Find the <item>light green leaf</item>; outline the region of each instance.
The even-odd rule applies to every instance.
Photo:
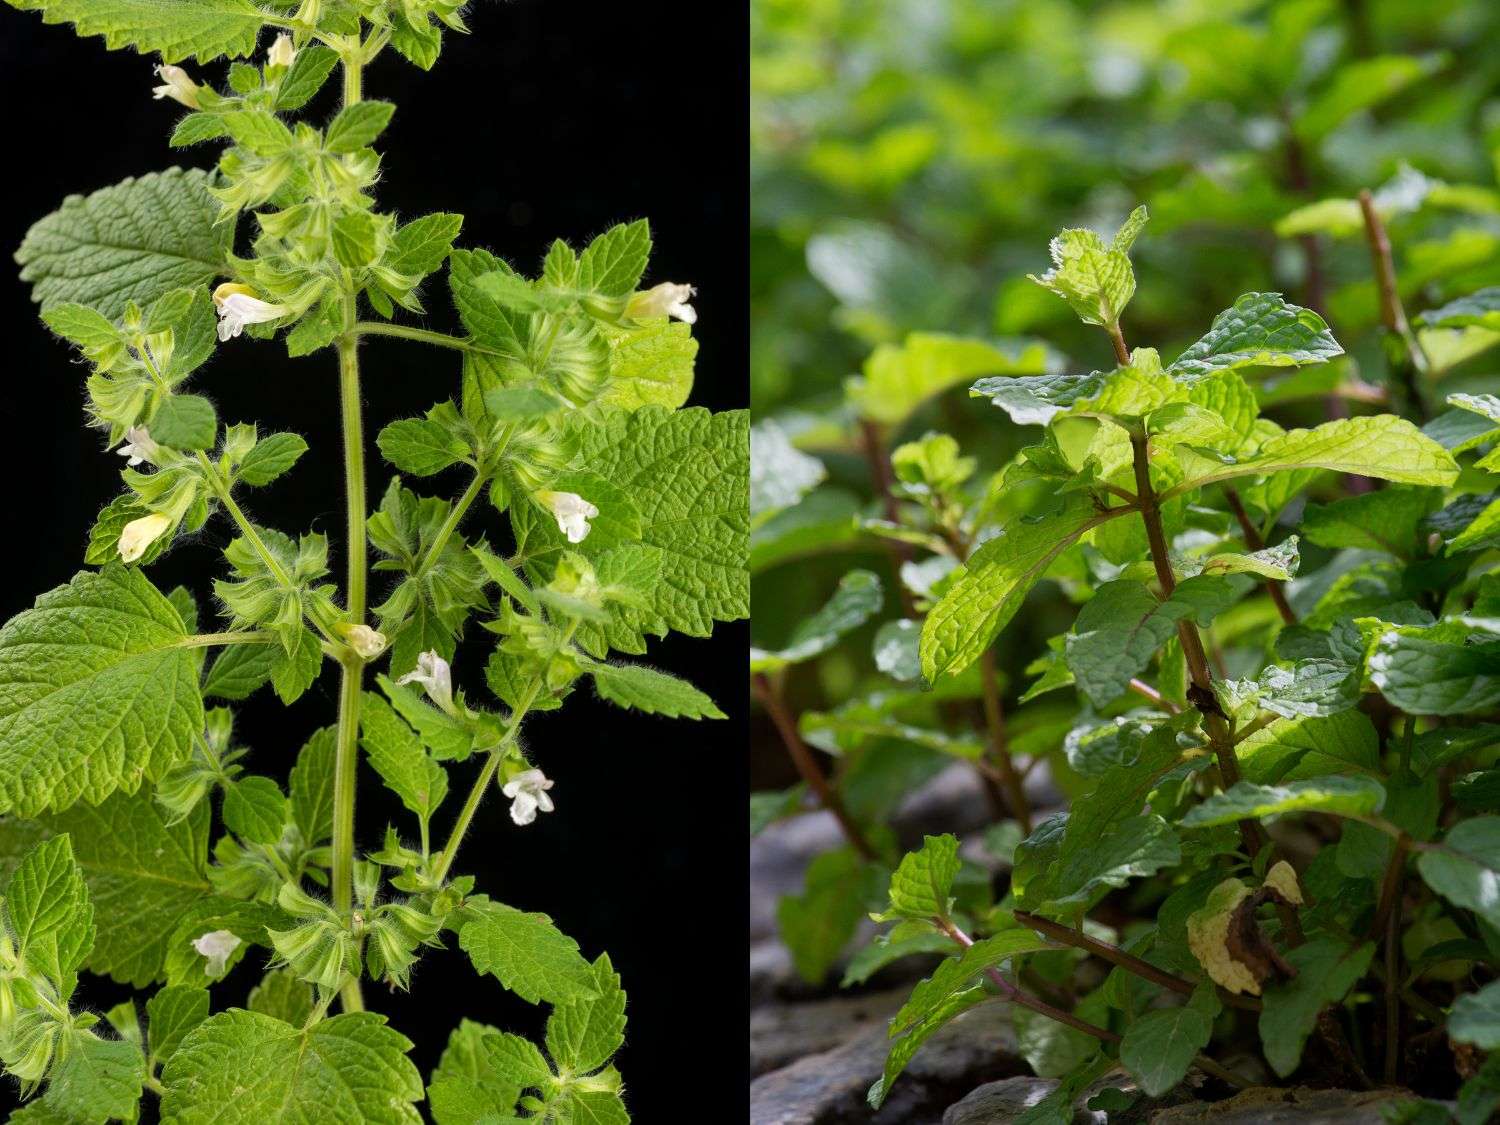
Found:
[[[1293,782],[1280,786],[1267,786],[1241,781],[1222,793],[1210,796],[1181,819],[1181,827],[1200,828],[1232,823],[1242,819],[1256,819],[1300,811],[1316,811],[1345,816],[1358,816],[1380,811],[1385,799],[1384,787],[1372,778],[1360,776],[1331,776]]]
[[[137,1114],[146,1073],[144,1057],[139,1045],[121,1040],[104,1040],[90,1031],[80,1031],[71,1036],[66,1053],[60,1053],[43,1099],[49,1107],[78,1122],[103,1122],[111,1120],[130,1120]]]
[[[293,817],[307,843],[314,845],[331,838],[334,815],[334,790],[336,739],[336,728],[330,725],[315,732],[302,747],[289,776],[290,801]]]
[[[1460,996],[1455,1002],[1448,1020],[1447,1031],[1454,1040],[1471,1044],[1485,1051],[1500,1048],[1500,982],[1492,982],[1480,990]]]
[[[225,826],[248,842],[273,845],[279,842],[288,817],[288,802],[277,783],[272,778],[256,775],[249,775],[238,778],[226,787],[222,811]]]
[[[395,110],[393,103],[379,101],[361,101],[347,106],[338,114],[328,128],[325,141],[326,150],[333,153],[352,153],[373,143],[386,128]]]
[[[601,697],[620,706],[675,718],[726,718],[724,714],[707,695],[686,681],[643,665],[621,665],[597,664],[588,668]]]
[[[620,985],[620,979],[607,955],[602,954],[592,966],[597,998],[559,1005],[548,1018],[546,1032],[547,1050],[559,1070],[585,1076],[606,1064],[624,1042],[626,996]]]
[[[1041,344],[1028,344],[1006,348],[978,339],[930,333],[913,333],[901,344],[881,344],[864,363],[862,375],[846,380],[845,391],[849,404],[862,417],[883,425],[898,426],[928,398],[984,375],[1024,376],[1041,374],[1048,370],[1048,352]]]
[[[1128,217],[1108,245],[1097,232],[1085,229],[1066,229],[1050,241],[1050,252],[1055,266],[1042,276],[1029,275],[1031,279],[1066,300],[1085,324],[1108,325],[1116,323],[1135,291],[1135,278],[1128,251],[1147,220],[1147,209],[1140,205]]]
[[[695,360],[699,347],[688,324],[660,318],[622,330],[606,326],[604,330],[609,347],[609,381],[598,401],[600,405],[630,410],[653,405],[675,410],[687,401],[693,386]]]
[[[1443,635],[1441,626],[1431,631],[1403,628],[1390,629],[1379,635],[1368,661],[1370,680],[1391,704],[1414,715],[1452,715],[1489,710],[1500,698],[1500,641],[1471,645]]]
[[[487,901],[466,906],[468,916],[459,933],[459,945],[468,954],[477,972],[494,974],[504,986],[532,1004],[545,1000],[553,1005],[592,999],[599,994],[591,965],[579,954],[577,943],[560,932],[545,914],[524,912],[499,903]]]
[[[864,861],[852,847],[843,847],[817,855],[808,867],[802,893],[781,897],[777,907],[777,928],[799,974],[810,984],[820,984],[855,933],[884,877],[884,868]]]
[[[206,63],[222,55],[245,56],[253,52],[264,21],[258,8],[248,0],[174,0],[169,6],[154,0],[8,0],[16,8],[41,11],[44,23],[72,22],[80,36],[104,35],[107,48],[133,47],[142,54],[160,53],[166,62],[175,62],[192,55]]]
[[[204,722],[195,651],[179,646],[185,635],[179,614],[139,571],[112,564],[99,572],[80,572],[71,583],[38,597],[34,608],[16,616],[0,632],[0,808],[27,816],[64,809],[82,799],[97,804],[117,789],[132,793],[147,779],[154,781],[188,757]]]
[[[148,1034],[152,1062],[166,1063],[189,1032],[209,1017],[210,999],[207,988],[177,985],[163,988],[153,995],[146,1005]]]
[[[867,1094],[868,1104],[877,1110],[883,1105],[893,1083],[923,1043],[944,1025],[963,1012],[988,999],[989,995],[982,986],[977,985],[951,995],[938,1007],[917,1023],[890,1047],[881,1078],[872,1085]]]
[[[1442,850],[1423,851],[1417,861],[1418,869],[1429,886],[1456,906],[1472,911],[1494,927],[1500,927],[1500,817],[1483,816],[1461,821],[1450,830],[1442,843]]]
[[[1325,362],[1344,353],[1342,347],[1334,339],[1325,321],[1314,311],[1287,303],[1278,293],[1247,293],[1238,298],[1232,307],[1216,316],[1208,332],[1179,356],[1168,369],[1175,376],[1195,380],[1217,371],[1253,366],[1283,367]]]
[[[1197,1053],[1208,1044],[1220,1005],[1212,986],[1206,984],[1199,986],[1187,1003],[1179,1007],[1148,1012],[1129,1026],[1120,1045],[1120,1060],[1148,1096],[1157,1097],[1174,1088],[1186,1075]]]
[[[890,907],[880,918],[885,921],[903,920],[926,921],[948,916],[951,907],[952,884],[960,868],[957,852],[958,844],[956,837],[947,834],[938,836],[926,836],[921,848],[904,856],[890,880],[889,891]]]
[[[1210,484],[1239,477],[1308,468],[1364,475],[1401,483],[1448,486],[1457,478],[1458,468],[1451,455],[1407,420],[1388,414],[1335,420],[1308,430],[1291,430],[1267,440],[1254,456],[1193,473],[1189,479],[1161,494],[1164,500]]]
[[[1337,1003],[1365,975],[1374,952],[1373,944],[1365,943],[1353,948],[1333,938],[1316,937],[1286,952],[1286,958],[1298,972],[1294,979],[1269,986],[1265,991],[1259,1027],[1265,1057],[1277,1074],[1285,1078],[1297,1068],[1306,1039],[1314,1027],[1319,1013],[1326,1005]]]
[[[767,672],[812,659],[832,649],[842,637],[860,627],[883,608],[884,597],[879,578],[870,571],[854,570],[844,575],[832,597],[815,614],[798,625],[785,647],[774,651],[751,648],[750,660],[751,672]]]
[[[128,180],[85,196],[70,196],[58,210],[32,226],[16,255],[22,279],[32,284],[32,299],[46,308],[68,301],[86,305],[113,319],[120,316],[129,300],[145,307],[175,288],[201,286],[224,274],[233,236],[233,224],[218,224],[219,204],[207,191],[212,178],[202,171],[173,169]],[[153,0],[138,0],[143,5],[167,15]],[[67,0],[80,6],[97,0]],[[198,0],[179,0],[185,7]]]
[[[360,717],[361,743],[373,767],[391,791],[397,794],[406,808],[425,821],[429,818],[447,795],[448,780],[446,770],[431,758],[418,737],[384,698],[373,693],[366,693]]]
[[[298,49],[291,66],[280,80],[275,105],[276,111],[283,112],[300,109],[317,94],[338,63],[338,53],[322,44],[308,43]]]
[[[577,282],[580,288],[607,297],[624,297],[636,288],[645,269],[652,244],[648,221],[642,219],[626,224],[618,224],[593,240],[579,257]]]
[[[421,1117],[414,1104],[424,1098],[421,1077],[407,1056],[412,1042],[386,1024],[385,1016],[367,1012],[342,1014],[301,1029],[260,1013],[232,1010],[211,1017],[185,1037],[162,1073],[166,1091],[161,1104],[163,1125],[263,1125],[268,1121],[295,1121],[382,1125],[420,1125]]]
[[[383,264],[399,273],[420,278],[440,268],[452,250],[452,244],[461,231],[464,219],[461,215],[440,212],[423,216],[400,227],[392,237],[392,243]]]
[[[1355,60],[1338,67],[1332,80],[1296,118],[1294,129],[1305,142],[1314,142],[1325,136],[1350,116],[1394,96],[1414,83],[1436,72],[1443,65],[1444,57],[1436,54],[1424,56],[1385,55]]]
[[[465,1125],[484,1120],[486,1114],[492,1114],[501,1120],[512,1112],[520,1092],[519,1083],[496,1078],[491,1064],[488,1041],[498,1037],[498,1029],[465,1018],[451,1034],[437,1067],[433,1070],[428,1087],[429,1103],[436,1125]]]
[[[65,984],[73,975],[93,944],[93,908],[68,837],[63,835],[44,841],[29,849],[15,869],[5,888],[4,905],[9,934],[14,937],[17,952],[25,962],[41,973],[65,995],[72,989]]]
[[[1426,539],[1421,522],[1441,505],[1443,495],[1436,489],[1396,487],[1348,497],[1325,504],[1309,504],[1305,509],[1299,531],[1303,538],[1319,546],[1383,551],[1403,559],[1413,559]]]
[[[1428,328],[1446,328],[1479,327],[1494,331],[1500,331],[1500,286],[1491,286],[1456,299],[1436,309],[1422,313],[1416,319],[1420,326]]]
[[[928,616],[923,628],[921,650],[923,675],[930,683],[943,675],[956,675],[977,660],[1018,610],[1026,594],[1050,564],[1088,530],[1114,517],[1099,510],[1088,496],[1070,494],[1060,508],[1040,517],[1016,520],[974,552],[963,571]]]
[[[390,423],[381,430],[377,438],[377,444],[384,458],[401,471],[416,476],[430,476],[463,460],[470,450],[441,424],[430,420],[413,418]]]
[[[268,971],[250,993],[247,1002],[248,1010],[271,1016],[294,1026],[301,1026],[312,1013],[314,1006],[313,987],[298,978],[290,967]]]
[[[993,404],[1004,410],[1017,425],[1045,425],[1079,401],[1099,392],[1105,382],[1103,373],[1096,372],[1088,375],[1056,374],[1016,377],[1009,376],[979,379],[970,389],[971,397],[988,397]]]
[[[260,439],[242,461],[236,474],[239,480],[254,487],[267,485],[291,469],[308,447],[306,442],[301,436],[294,433],[283,432],[272,434]]]

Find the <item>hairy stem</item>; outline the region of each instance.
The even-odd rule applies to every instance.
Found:
[[[278,643],[280,639],[273,631],[231,631],[219,633],[189,635],[176,642],[173,647],[182,648],[196,648],[250,644],[271,644]]]
[[[850,845],[866,860],[878,858],[858,825],[849,814],[837,792],[826,778],[800,734],[777,684],[763,673],[756,673],[752,679],[755,691],[771,718],[793,763],[804,780],[823,806],[834,816]]]
[[[1223,491],[1231,511],[1239,524],[1248,549],[1252,552],[1264,550],[1265,542],[1259,530],[1251,519],[1236,489],[1226,484]],[[1287,601],[1283,585],[1272,579],[1266,579],[1263,584],[1285,625],[1297,624],[1297,616]]]
[[[366,321],[355,323],[354,334],[361,336],[381,336],[405,339],[463,351],[476,350],[471,342],[463,338],[436,331],[388,323]]]
[[[216,497],[265,565],[277,583],[286,588],[293,587],[292,579],[266,545],[262,537],[235,500],[217,468],[205,452],[197,451],[196,456]]]
[[[466,490],[455,504],[414,573],[414,577],[419,578],[431,570],[467,512],[479,495],[487,479],[483,473],[476,471],[475,476]]]
[[[996,669],[996,661],[993,648],[986,650],[981,659],[983,706],[989,737],[991,754],[1012,815],[1019,824],[1023,836],[1030,836],[1033,826],[1032,818],[1022,781],[1016,770],[1010,753]]]
[[[366,611],[367,558],[366,523],[366,487],[357,336],[355,332],[357,295],[351,288],[344,297],[343,334],[338,341],[341,413],[344,448],[347,564],[346,607],[351,622],[363,625]],[[352,915],[356,785],[358,762],[358,739],[364,663],[351,655],[342,661],[335,753],[334,803],[331,873],[333,906],[342,918]],[[362,58],[347,53],[343,56],[344,98],[346,107],[362,100]],[[342,1006],[347,1012],[364,1010],[360,981],[357,974],[341,988]]]

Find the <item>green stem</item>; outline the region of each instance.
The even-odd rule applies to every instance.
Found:
[[[194,648],[248,644],[269,644],[278,643],[279,638],[275,633],[267,631],[234,631],[212,634],[196,634],[184,637],[173,646],[179,648]]]
[[[483,472],[476,471],[475,477],[452,509],[414,573],[413,577],[419,579],[430,571],[438,559],[463,518],[482,490],[487,478]]]
[[[401,325],[377,322],[358,322],[353,329],[356,335],[386,336],[426,343],[462,351],[476,350],[470,341],[441,332]]]
[[[341,409],[344,444],[347,525],[347,573],[346,592],[348,617],[355,624],[364,624],[366,605],[367,558],[366,535],[366,488],[357,337],[355,333],[357,296],[352,290],[344,296],[343,334],[338,341]],[[348,919],[353,911],[354,834],[358,736],[364,662],[351,658],[342,660],[336,742],[331,880],[333,904],[340,917]],[[362,61],[350,54],[343,55],[345,106],[362,100]],[[356,975],[340,989],[344,1011],[361,1011],[364,1007],[360,982]]]
[[[209,484],[215,495],[256,552],[279,585],[289,589],[293,586],[292,580],[279,561],[269,550],[259,533],[234,499],[228,487],[206,453],[198,451],[195,456],[206,473]]]

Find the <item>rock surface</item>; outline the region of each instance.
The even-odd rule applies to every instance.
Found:
[[[753,1009],[750,1016],[750,1072],[753,1077],[787,1065],[807,1056],[829,1051],[875,1028],[883,1032],[888,1022],[905,1000],[909,990],[904,989],[790,1004],[772,1003]]]
[[[1231,1098],[1217,1103],[1196,1103],[1173,1108],[1157,1114],[1152,1125],[1382,1125],[1387,1106],[1414,1098],[1409,1091],[1385,1089],[1367,1091],[1317,1090],[1304,1087],[1284,1088],[1257,1087],[1243,1091]]]

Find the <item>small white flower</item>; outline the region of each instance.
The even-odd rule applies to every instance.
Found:
[[[191,109],[199,109],[198,94],[199,87],[183,68],[173,65],[162,65],[155,68],[156,74],[163,80],[163,84],[153,88],[153,95],[156,100],[170,98]]]
[[[553,787],[553,781],[547,778],[540,769],[532,768],[519,773],[503,785],[502,792],[512,800],[510,815],[515,824],[523,826],[533,823],[538,811],[549,812],[554,811],[554,805],[547,791]]]
[[[205,974],[216,978],[224,974],[227,960],[242,943],[241,939],[229,930],[215,930],[204,934],[192,941],[195,950],[206,959]]]
[[[213,296],[219,317],[218,336],[221,342],[240,335],[245,325],[273,321],[285,316],[289,311],[286,307],[269,303],[258,298],[249,287],[232,283],[225,283],[216,289]]]
[[[635,293],[626,307],[626,315],[635,319],[659,316],[674,317],[688,324],[695,324],[697,317],[696,310],[688,302],[697,292],[696,288],[690,285],[665,282],[645,291]]]
[[[384,634],[364,624],[341,626],[340,630],[347,645],[357,653],[363,660],[371,660],[380,655],[388,645],[388,640]]]
[[[559,527],[570,543],[576,544],[582,542],[588,535],[591,529],[588,520],[599,516],[599,509],[575,493],[544,491],[537,494],[537,498],[551,511]]]
[[[128,523],[122,530],[118,543],[119,554],[124,562],[131,563],[140,559],[151,544],[173,526],[173,521],[167,516],[157,513],[152,513]]]
[[[403,685],[414,682],[421,684],[429,698],[442,710],[449,715],[456,715],[456,708],[453,701],[450,665],[434,650],[429,650],[419,655],[416,669],[399,678],[396,683]]]
[[[296,51],[290,34],[283,33],[277,36],[268,52],[267,65],[289,68],[295,59]]]
[[[126,434],[126,443],[117,450],[118,454],[127,458],[127,465],[132,468],[144,462],[153,462],[159,447],[151,438],[146,428],[137,426],[129,429]]]

